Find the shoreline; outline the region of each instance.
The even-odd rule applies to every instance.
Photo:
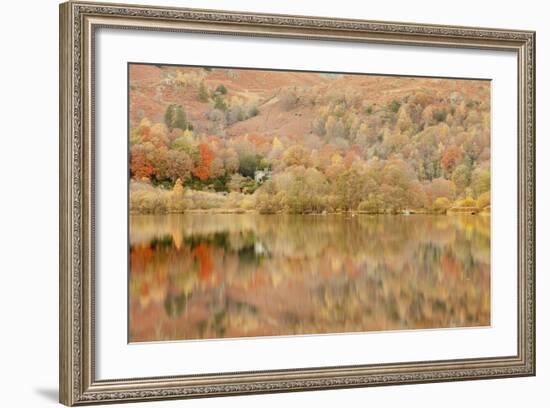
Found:
[[[133,210],[128,211],[130,215],[159,215],[182,214],[223,214],[232,215],[253,214],[269,216],[270,215],[292,215],[315,216],[321,216],[336,215],[347,216],[366,215],[377,216],[381,215],[388,216],[400,216],[423,215],[444,216],[467,215],[490,216],[490,210],[483,209],[457,208],[452,208],[444,212],[433,211],[424,209],[420,210],[411,210],[395,212],[385,212],[351,211],[309,212],[297,213],[281,211],[279,212],[261,212],[257,210],[247,210],[239,208],[216,208],[214,209],[191,209],[183,211],[151,212],[141,212]]]

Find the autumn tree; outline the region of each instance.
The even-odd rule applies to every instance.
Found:
[[[225,173],[224,162],[222,158],[218,157],[214,157],[214,158],[211,163],[211,177],[220,177],[224,175]]]
[[[152,146],[149,142],[147,145],[146,143],[146,148],[149,147],[148,158],[150,162],[154,169],[154,176],[157,181],[161,181],[169,177],[167,175],[168,157],[169,151],[165,146],[157,147]]]
[[[182,182],[180,178],[179,177],[176,181],[172,190],[174,194],[179,195],[183,195],[184,191]]]
[[[346,138],[346,130],[345,126],[341,120],[337,117],[331,114],[327,119],[325,125],[325,134],[326,140],[341,138]]]
[[[419,178],[424,179],[431,180],[440,176],[441,170],[441,165],[440,161],[441,157],[440,152],[440,148],[436,140],[437,131],[436,127],[430,127],[416,135],[413,140],[413,144],[415,145],[419,164]]]
[[[340,207],[345,210],[352,210],[356,209],[360,203],[368,197],[368,194],[374,192],[376,188],[376,184],[365,172],[365,168],[359,163],[354,163],[351,167],[343,171],[336,179],[334,185],[334,192],[336,193]]]
[[[303,213],[308,210],[307,206],[306,185],[304,175],[304,167],[299,168],[295,168],[288,184],[284,187],[285,197],[285,206],[290,212],[297,213]]]
[[[297,144],[291,146],[284,152],[282,157],[285,167],[298,166],[308,166],[309,160],[309,152],[304,146]]]
[[[451,174],[458,164],[462,161],[463,157],[462,150],[457,146],[453,145],[446,148],[443,154],[441,161],[441,165],[447,174]]]
[[[441,197],[446,198],[450,201],[454,199],[456,192],[456,187],[452,181],[442,178],[438,178],[431,181],[426,187],[426,192],[429,203],[433,203],[436,199]]]
[[[193,162],[190,156],[184,151],[170,150],[167,155],[166,172],[166,176],[173,181],[182,180],[188,179],[191,174],[191,171],[193,167]]]
[[[325,175],[321,172],[314,168],[307,168],[304,173],[304,179],[306,187],[306,193],[309,197],[308,204],[310,211],[319,212],[323,211],[326,207],[326,202],[325,198],[329,190],[329,185]]]
[[[169,143],[168,130],[165,124],[161,123],[156,123],[150,127],[148,138],[147,140],[157,147],[166,147]]]
[[[407,201],[409,206],[413,208],[425,208],[428,202],[428,198],[424,188],[422,184],[417,180],[413,180],[409,185],[407,191]]]
[[[394,159],[387,162],[383,169],[382,183],[380,187],[380,191],[385,202],[386,207],[394,211],[398,211],[412,205],[409,192],[412,184],[415,178],[411,167],[404,161],[400,159]]]
[[[451,179],[455,184],[459,192],[461,192],[469,186],[470,182],[471,174],[471,168],[467,165],[462,163],[455,168],[452,174]]]
[[[478,143],[477,144],[476,140],[472,137],[462,145],[462,147],[465,153],[466,159],[467,157],[469,165],[473,165],[477,162],[476,161],[482,150]]]
[[[227,173],[232,173],[236,172],[239,168],[239,160],[237,152],[232,148],[227,148],[222,152],[221,157],[223,161],[223,165]]]
[[[396,129],[392,132],[388,130],[384,135],[384,139],[382,145],[385,155],[388,156],[394,153],[402,151],[404,147],[408,144],[409,140],[407,136]]]
[[[182,181],[178,178],[175,182],[174,186],[173,186],[170,198],[169,205],[169,209],[171,212],[182,213],[186,208],[186,203],[184,197],[184,190]]]
[[[130,154],[130,171],[132,176],[137,179],[148,179],[152,176],[154,172],[154,168],[151,162],[148,157],[146,149],[141,145],[136,145],[131,147]]]
[[[200,143],[198,146],[199,158],[198,162],[193,170],[193,175],[203,182],[209,179],[212,173],[211,165],[214,158],[214,154],[208,145],[204,143]]]
[[[477,168],[472,174],[472,178],[471,185],[474,192],[477,197],[481,194],[490,190],[490,172],[485,169],[481,169]]]
[[[436,211],[441,212],[446,212],[452,205],[450,200],[446,197],[439,197],[434,201],[433,205],[433,209]]]
[[[181,135],[174,139],[170,147],[175,150],[182,151],[186,152],[190,157],[194,159],[198,159],[198,152],[195,141],[194,136],[192,131],[188,130],[183,131]]]
[[[315,169],[302,166],[293,166],[275,177],[273,181],[269,180],[261,187],[259,196],[260,204],[264,213],[271,213],[283,208],[290,212],[296,213],[313,212],[319,212],[326,208],[326,204],[325,197],[328,191],[329,185],[323,173]]]

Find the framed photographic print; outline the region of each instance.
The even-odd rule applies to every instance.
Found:
[[[70,2],[60,5],[60,401],[67,405],[120,402],[523,376],[535,375],[535,32],[127,5]]]

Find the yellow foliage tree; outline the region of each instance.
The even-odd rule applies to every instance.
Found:
[[[485,192],[481,194],[480,194],[477,200],[477,207],[480,209],[482,209],[490,205],[490,192]]]
[[[449,199],[446,197],[440,197],[436,198],[433,204],[433,209],[437,211],[441,211],[442,212],[447,210],[451,207],[451,203]]]
[[[183,195],[184,191],[184,189],[180,178],[179,177],[176,181],[172,190],[175,195]]]

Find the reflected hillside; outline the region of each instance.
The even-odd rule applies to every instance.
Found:
[[[417,215],[413,216],[329,215],[262,215],[250,214],[209,214],[131,215],[130,220],[130,341],[145,341],[329,333],[338,332],[482,326],[490,324],[490,217]]]

